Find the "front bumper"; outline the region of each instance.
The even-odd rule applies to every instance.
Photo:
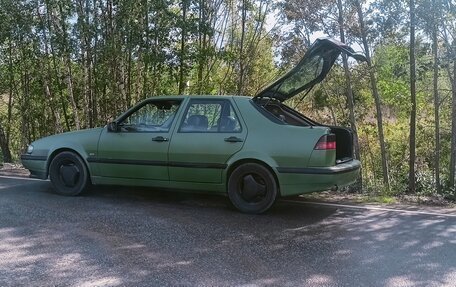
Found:
[[[21,160],[24,167],[30,171],[30,177],[42,179],[47,179],[48,176],[47,171],[47,157],[45,156],[37,156],[28,154],[25,154],[21,155]]]
[[[304,194],[304,193],[328,190],[336,186],[339,187],[343,187],[354,183],[358,178],[361,165],[360,161],[356,160],[352,160],[352,161],[329,167],[310,167],[306,168],[284,167],[278,167],[277,170],[280,187],[281,195],[284,196]]]

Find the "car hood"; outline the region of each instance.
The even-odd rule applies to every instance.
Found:
[[[296,95],[305,90],[309,90],[324,79],[334,64],[335,60],[343,53],[359,61],[366,61],[365,56],[361,53],[354,52],[352,48],[342,42],[328,38],[318,38],[307,51],[303,57],[296,66],[269,86],[256,95],[255,98],[272,98],[282,102]]]

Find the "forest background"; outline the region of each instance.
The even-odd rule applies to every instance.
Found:
[[[183,0],[0,0],[0,162],[16,162],[28,143],[43,136],[73,130],[102,126],[141,99],[159,95],[192,94],[232,94],[253,96],[273,80],[296,64],[318,35],[330,36],[352,45],[366,54],[368,62],[361,64],[341,58],[324,82],[317,87],[302,101],[297,97],[287,103],[309,117],[326,124],[348,126],[353,129],[358,139],[355,143],[355,154],[363,163],[361,180],[351,189],[366,193],[397,194],[408,193],[441,195],[450,198],[455,196],[456,105],[456,0],[281,0]]]

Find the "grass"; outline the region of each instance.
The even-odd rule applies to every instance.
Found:
[[[352,193],[345,191],[326,191],[322,192],[318,192],[301,195],[300,197],[312,200],[342,203],[375,204],[387,205],[404,204],[421,205],[455,207],[455,202],[442,196],[432,195],[434,196],[425,196],[418,194],[407,195],[403,194],[397,194],[382,192],[374,192],[374,191],[362,193]]]
[[[361,197],[364,201],[364,202],[371,203],[391,204],[397,203],[397,199],[395,197],[388,195],[371,195],[367,194],[369,195],[363,195],[365,196]]]

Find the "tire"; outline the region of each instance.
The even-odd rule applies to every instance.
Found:
[[[49,176],[56,193],[68,196],[75,196],[80,194],[89,186],[89,175],[87,167],[81,158],[73,152],[65,151],[56,155],[51,162],[49,169]]]
[[[252,214],[261,214],[270,208],[274,203],[278,194],[278,186],[274,176],[267,168],[262,165],[254,163],[247,163],[241,165],[235,169],[231,174],[228,181],[228,195],[233,205],[242,212]]]

